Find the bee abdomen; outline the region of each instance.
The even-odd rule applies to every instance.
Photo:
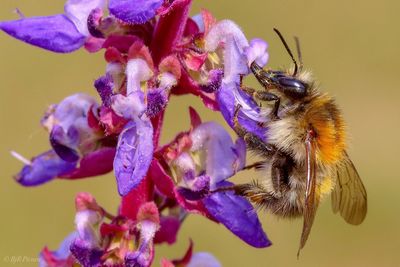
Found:
[[[277,194],[273,192],[268,191],[264,186],[256,181],[249,184],[235,185],[235,193],[239,195],[243,196],[250,200],[258,209],[263,209],[268,211],[278,216],[288,218],[293,218],[302,215],[303,207],[300,200],[297,197],[297,193],[293,191],[289,191],[285,193],[281,194]]]

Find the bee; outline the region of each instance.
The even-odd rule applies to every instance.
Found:
[[[266,135],[263,139],[248,131],[239,123],[240,105],[236,106],[233,120],[235,132],[246,141],[248,149],[261,156],[262,160],[244,168],[249,169],[254,168],[262,172],[267,179],[263,181],[236,185],[232,188],[237,194],[245,197],[257,206],[264,208],[278,216],[286,218],[303,217],[303,226],[298,253],[305,245],[311,230],[319,203],[326,196],[331,194],[333,212],[341,215],[348,224],[358,225],[364,220],[367,210],[367,193],[358,173],[346,151],[346,143],[345,126],[342,114],[332,97],[319,91],[318,86],[308,71],[303,71],[299,40],[295,37],[299,63],[298,65],[290,49],[282,35],[278,30],[274,29],[285,47],[294,64],[294,68],[285,71],[265,70],[253,62],[250,68],[254,75],[262,86],[264,90],[257,90],[240,85],[241,89],[255,100],[262,103],[266,102],[270,107],[268,114],[269,118],[264,125],[268,130]]]

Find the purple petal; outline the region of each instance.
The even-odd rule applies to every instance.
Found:
[[[83,131],[87,131],[91,132],[87,123],[87,115],[90,108],[97,105],[96,100],[92,97],[86,94],[82,93],[76,93],[65,98],[58,104],[51,107],[49,112],[45,116],[42,120],[42,124],[48,129],[52,129],[52,127],[56,124],[61,126],[66,133],[72,125],[76,126],[79,130],[80,134],[84,134],[80,132]],[[74,140],[74,142],[78,142],[78,140]]]
[[[105,38],[105,36],[100,28],[99,29],[102,20],[103,14],[103,10],[99,8],[95,8],[97,9],[92,10],[89,15],[87,19],[87,27],[90,34],[91,35],[94,37],[99,38]],[[104,44],[103,42],[102,45]]]
[[[118,143],[116,156],[114,160],[114,170],[117,180],[119,193],[123,196],[127,194],[139,184],[145,176],[152,160],[153,154],[153,128],[151,122],[137,119],[128,123],[124,128],[120,135]]]
[[[134,1],[130,0],[110,0],[109,7],[110,13],[119,19],[127,23],[136,24],[142,24],[146,22],[155,16],[157,10],[162,4],[164,0],[138,0]]]
[[[209,212],[215,219],[221,223],[233,233],[250,245],[259,248],[271,246],[271,244],[263,230],[258,218],[256,212],[250,203],[245,198],[236,195],[232,192],[221,192],[215,193],[204,199],[203,202]],[[228,186],[232,183],[225,182],[220,184],[220,186]]]
[[[222,266],[219,262],[212,254],[205,252],[200,252],[193,254],[193,255],[190,261],[187,266],[188,267],[200,267],[204,266],[211,267],[220,267]]]
[[[209,72],[208,82],[204,85],[200,85],[200,89],[205,92],[208,93],[213,93],[217,91],[220,88],[223,76],[224,75],[223,70],[219,69],[214,69]]]
[[[206,122],[197,127],[191,134],[192,143],[191,151],[204,150],[206,154],[205,170],[207,175],[211,177],[211,188],[215,187],[215,184],[232,176],[236,172],[235,163],[237,160],[237,156],[234,151],[235,146],[228,132],[220,125],[214,122]]]
[[[74,51],[84,45],[86,37],[78,31],[75,25],[67,16],[61,14],[57,15],[44,17],[35,17],[22,19],[13,21],[1,22],[0,25],[0,29],[17,39],[38,47],[55,52],[62,53],[66,53]]]
[[[146,254],[139,252],[141,251],[136,251],[134,252],[129,252],[127,253],[125,258],[125,262],[123,266],[128,267],[150,267],[151,263],[151,262]]]
[[[92,10],[99,8],[103,8],[105,5],[105,0],[68,0],[65,5],[64,10],[65,8],[65,13],[69,18],[75,24],[77,29],[85,36],[89,36],[88,25],[88,17]]]
[[[240,170],[244,168],[246,163],[246,150],[247,152],[245,140],[241,138],[238,138],[235,143],[234,153],[235,153],[237,157],[237,161],[235,162],[236,166],[236,170]]]
[[[194,201],[199,200],[203,198],[210,193],[210,177],[207,175],[200,175],[202,176],[195,177],[193,181],[191,182],[190,187],[191,188],[182,187],[178,187],[177,191],[178,190],[179,194],[186,198],[187,200]]]
[[[223,84],[220,89],[217,93],[217,100],[222,114],[225,119],[232,128],[234,127],[233,122],[234,113],[236,102],[236,98],[234,94],[234,90],[238,90],[232,82],[231,84],[227,85]],[[250,132],[254,133],[259,137],[264,140],[267,129],[259,125],[257,121],[251,119],[244,115],[240,111],[239,116],[239,123]],[[260,109],[257,105],[249,96],[244,94],[243,92],[239,91],[242,97],[242,102],[248,107],[252,109],[255,114],[261,114],[258,116],[263,116]]]
[[[73,255],[80,264],[84,267],[96,267],[101,266],[101,256],[103,255],[103,251],[100,250],[96,248],[92,248],[82,240],[78,238],[75,241],[70,247],[70,250]]]
[[[114,87],[113,80],[111,76],[112,75],[106,75],[97,79],[94,83],[94,85],[100,96],[104,106],[110,107],[111,103],[111,99],[113,92],[113,85]]]
[[[25,165],[21,171],[16,176],[17,182],[25,186],[34,186],[42,184],[47,182],[59,176],[67,173],[73,170],[76,166],[76,162],[68,162],[63,160],[52,150],[50,150],[33,158],[31,164]]]
[[[52,130],[50,134],[50,143],[55,152],[57,153],[60,158],[66,161],[71,162],[75,162],[79,159],[79,155],[76,150],[73,149],[64,144],[66,143],[70,143],[70,140],[73,139],[73,141],[78,141],[79,135],[78,137],[79,134],[75,127],[70,127],[67,134],[66,135],[62,127],[58,125],[55,125]]]

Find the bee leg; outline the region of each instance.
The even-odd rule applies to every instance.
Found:
[[[271,84],[272,84],[271,80],[273,76],[271,72],[269,71],[265,71],[264,69],[254,62],[253,61],[250,68],[256,78],[261,85],[265,88],[270,88]]]
[[[273,193],[268,191],[264,186],[259,183],[255,181],[251,183],[242,184],[234,185],[233,189],[235,193],[236,194],[244,197],[254,204],[259,208],[263,208],[268,209],[278,205],[280,199],[273,194]]]
[[[242,84],[242,80],[241,79],[240,88],[241,90],[250,96],[256,99],[263,101],[272,101],[274,102],[274,106],[270,114],[270,119],[273,120],[277,120],[279,119],[278,114],[280,103],[280,98],[276,95],[275,94],[264,91],[258,91],[250,87],[243,86]]]
[[[242,86],[241,84],[240,89],[247,94],[252,97],[254,97],[254,95],[257,91],[253,88],[245,86]]]
[[[265,164],[265,162],[263,161],[260,161],[256,162],[252,164],[246,166],[241,170],[246,170],[255,169],[257,170],[262,169]]]
[[[271,120],[279,120],[278,113],[280,105],[280,98],[276,95],[275,94],[263,91],[258,91],[254,93],[254,97],[262,101],[272,101],[274,102],[274,106],[269,116]]]
[[[239,111],[241,107],[242,106],[238,105],[235,108],[233,121],[234,127],[235,132],[237,133],[239,137],[242,137],[250,149],[258,152],[264,156],[270,156],[274,154],[276,150],[276,149],[273,145],[266,143],[257,136],[249,132],[243,127],[239,124],[238,117]]]

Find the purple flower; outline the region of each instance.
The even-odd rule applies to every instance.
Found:
[[[207,154],[199,158],[204,158],[205,172],[211,178],[210,183],[210,188],[214,189],[231,186],[231,183],[223,182],[245,166],[245,158],[246,148],[242,139],[239,139],[234,145],[229,135],[222,127],[215,123],[210,122],[208,123],[203,123],[192,132],[191,137],[193,141],[191,151],[200,151]],[[265,247],[271,245],[264,232],[253,207],[245,198],[236,195],[232,192],[218,192],[210,195],[202,200],[207,210],[214,218],[225,226],[236,235],[249,244],[255,247]]]
[[[225,181],[245,166],[246,149],[243,139],[238,139],[235,144],[229,135],[222,126],[214,122],[200,123],[187,134],[183,133],[161,151],[164,155],[173,176],[173,180],[178,181],[178,188],[176,197],[181,205],[186,209],[189,203],[201,203],[206,210],[206,215],[221,223],[236,235],[249,244],[255,247],[265,247],[271,244],[264,232],[258,219],[256,212],[250,203],[245,198],[236,195],[232,192],[225,192],[211,193],[211,190],[233,185]],[[184,197],[186,201],[179,201],[179,197]],[[164,182],[167,183],[167,177]],[[243,227],[245,225],[250,227]]]
[[[82,93],[78,94],[75,94],[66,98],[58,104],[50,106],[50,107],[41,121],[43,126],[50,132],[50,143],[57,154],[66,161],[75,162],[79,159],[80,155],[84,155],[95,150],[98,141],[102,136],[97,133],[88,123],[88,114],[90,109],[96,107],[97,103],[91,96]]]
[[[12,154],[26,165],[17,176],[17,182],[28,186],[42,184],[55,178],[76,179],[103,174],[114,170],[121,202],[116,215],[109,214],[89,193],[79,193],[76,198],[75,232],[66,239],[57,251],[43,250],[40,256],[41,265],[66,266],[74,264],[85,266],[131,266],[150,267],[154,259],[155,244],[163,243],[172,244],[176,242],[181,225],[189,213],[197,213],[223,225],[234,234],[253,247],[265,247],[271,244],[262,228],[256,212],[248,200],[228,190],[233,184],[227,180],[245,167],[246,145],[240,137],[235,142],[222,126],[214,122],[202,123],[199,115],[191,107],[190,112],[191,127],[189,131],[179,133],[173,141],[161,147],[159,143],[165,111],[171,95],[192,94],[201,97],[207,107],[221,112],[227,122],[233,128],[233,114],[236,106],[240,104],[239,124],[264,139],[266,129],[263,125],[268,110],[259,107],[253,98],[240,89],[242,78],[250,73],[249,67],[253,61],[262,67],[268,61],[267,44],[258,38],[249,43],[238,26],[229,20],[217,22],[207,10],[192,18],[188,17],[191,0],[164,1],[160,0],[67,0],[64,14],[45,17],[23,18],[14,21],[0,22],[0,29],[20,40],[51,51],[64,53],[73,51],[83,46],[91,53],[104,49],[107,63],[105,74],[93,83],[101,99],[101,105],[87,94],[74,94],[49,108],[41,122],[48,132],[52,149],[29,161],[13,151]],[[182,259],[161,262],[163,267],[184,266],[193,267],[205,265],[215,267],[222,266],[211,254],[203,252],[193,254],[193,242]],[[103,10],[108,3],[108,10]]]
[[[246,148],[242,139],[238,139],[235,144],[226,130],[218,124],[214,122],[207,122],[200,125],[193,130],[190,136],[193,143],[190,151],[193,153],[200,153],[204,155],[199,155],[200,159],[200,169],[203,169],[207,175],[211,178],[210,183],[210,188],[215,189],[217,183],[231,177],[238,171],[244,167],[245,161]]]
[[[55,52],[62,53],[67,53],[78,49],[84,45],[89,33],[87,26],[87,20],[90,13],[93,9],[104,7],[104,0],[89,0],[85,1],[79,0],[68,0],[65,5],[65,13],[52,16],[25,18],[13,21],[0,22],[0,29],[12,36],[20,40],[35,46]]]
[[[268,110],[260,108],[254,101],[251,96],[245,94],[240,88],[241,81],[242,77],[249,74],[249,67],[252,62],[255,61],[262,66],[265,65],[268,59],[268,55],[266,52],[267,44],[260,39],[254,39],[249,43],[240,29],[236,24],[228,20],[218,22],[212,27],[205,38],[205,49],[210,53],[214,53],[220,49],[223,43],[223,59],[224,75],[220,89],[217,93],[217,99],[222,114],[230,126],[233,127],[233,117],[236,104],[241,106],[241,111],[239,114],[239,123],[250,131],[264,139],[266,129],[259,126],[259,123],[265,122],[267,119]]]
[[[142,205],[138,213],[137,219],[136,230],[140,232],[139,244],[138,249],[132,252],[128,252],[125,258],[125,266],[138,267],[149,267],[153,261],[154,255],[154,247],[153,240],[157,231],[158,231],[160,223],[159,212],[157,207],[154,202],[150,202]]]

